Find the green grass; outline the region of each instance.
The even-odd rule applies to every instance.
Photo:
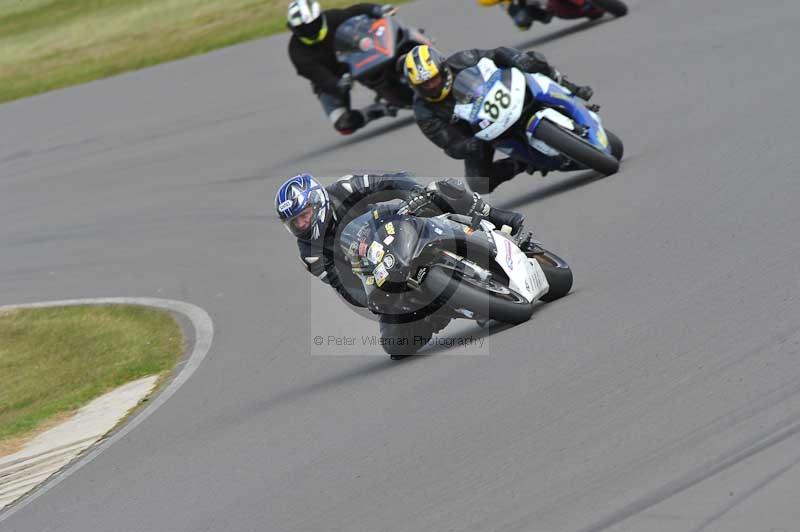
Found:
[[[176,59],[276,33],[285,29],[287,0],[0,0],[0,102],[11,100]],[[325,0],[324,8],[340,7],[353,4],[356,0]]]
[[[182,352],[182,335],[178,326],[168,313],[140,307],[116,306],[88,306],[21,310],[0,315],[0,442],[32,431],[56,416],[73,411],[113,388],[142,377],[166,373],[172,369]]]

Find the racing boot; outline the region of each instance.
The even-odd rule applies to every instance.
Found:
[[[527,171],[529,165],[511,158],[506,158],[493,162],[492,174],[489,178],[489,187],[488,192],[491,192],[501,184],[512,179],[519,174]]]
[[[524,225],[525,220],[525,216],[521,213],[499,209],[495,207],[490,207],[488,214],[484,215],[484,218],[495,225],[499,229],[505,225],[511,227],[511,235],[516,235],[520,232]]]
[[[508,13],[519,30],[528,30],[531,26],[533,22],[533,19],[526,9],[525,0],[515,0],[508,7]]]
[[[367,123],[377,119],[382,118],[387,116],[391,117],[395,117],[398,111],[396,107],[390,105],[383,102],[376,102],[366,107],[361,111],[365,118]]]
[[[477,193],[472,193],[472,206],[465,212],[469,216],[477,216],[487,220],[500,229],[505,225],[511,227],[511,235],[515,235],[524,227],[525,217],[523,214],[516,212],[503,210],[490,205]]]
[[[525,8],[530,18],[536,21],[546,24],[550,23],[553,17],[553,13],[543,7],[539,1],[533,1],[527,0]]]

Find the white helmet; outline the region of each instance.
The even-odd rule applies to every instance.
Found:
[[[288,6],[287,24],[290,30],[299,37],[302,42],[309,45],[318,43],[325,39],[328,32],[327,23],[325,17],[317,0],[293,0]]]

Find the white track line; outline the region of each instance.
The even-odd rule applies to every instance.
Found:
[[[29,504],[98,456],[102,452],[129,433],[162,406],[189,378],[199,366],[210,350],[214,334],[212,320],[206,311],[199,307],[184,302],[153,298],[119,298],[101,298],[55,301],[27,304],[0,306],[0,312],[19,309],[57,307],[66,306],[119,304],[144,306],[166,310],[185,316],[192,324],[194,336],[193,348],[180,371],[153,400],[110,437],[96,444],[65,469],[53,475],[32,493],[0,512],[0,523]]]

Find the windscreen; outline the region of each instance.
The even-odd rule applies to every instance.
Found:
[[[371,33],[371,28],[374,21],[368,17],[364,16],[357,16],[347,20],[337,29],[335,37],[335,47],[338,54],[342,54],[361,53],[367,51],[363,49],[367,45],[361,41],[366,38],[371,44],[372,40]]]
[[[485,82],[479,68],[475,66],[466,69],[459,73],[455,79],[453,91],[456,101],[461,104],[470,104],[474,102],[483,95],[485,91],[484,84]]]

